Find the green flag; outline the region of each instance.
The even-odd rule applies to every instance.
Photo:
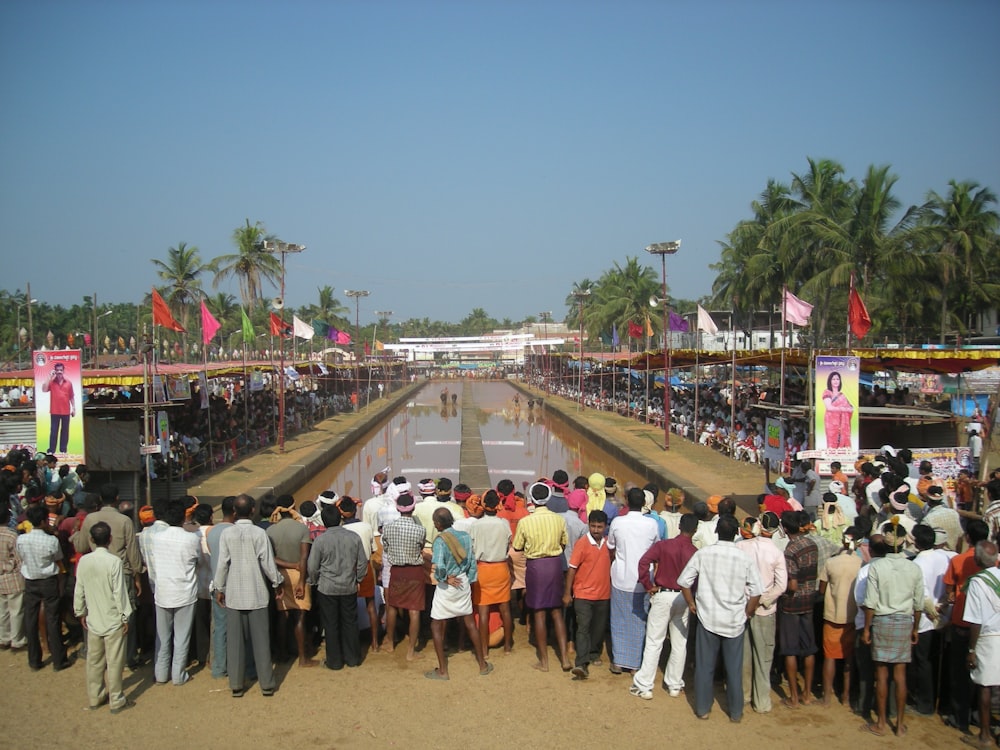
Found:
[[[248,345],[253,343],[255,338],[254,328],[244,309],[241,306],[242,322],[242,328],[244,343],[248,344]]]
[[[330,327],[326,322],[316,319],[311,322],[316,336],[322,339],[325,339],[329,333]]]

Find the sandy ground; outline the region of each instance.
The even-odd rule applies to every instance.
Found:
[[[732,724],[717,701],[707,722],[696,720],[688,695],[673,699],[658,687],[651,702],[629,696],[630,677],[594,667],[589,680],[582,683],[559,671],[557,658],[550,657],[554,671],[544,674],[531,669],[535,651],[527,645],[523,629],[516,631],[514,652],[506,657],[494,650],[489,660],[497,667],[491,675],[482,678],[470,653],[452,655],[449,682],[428,681],[423,674],[436,664],[430,643],[422,660],[407,664],[403,648],[392,654],[369,654],[360,668],[332,672],[322,667],[278,666],[279,689],[274,697],[264,698],[255,684],[242,699],[232,699],[226,680],[213,680],[207,670],[196,672],[193,680],[182,687],[154,685],[151,666],[126,675],[126,693],[138,705],[114,717],[106,707],[88,711],[82,660],[59,674],[49,668],[30,673],[25,653],[0,652],[0,668],[8,701],[7,747],[28,748],[226,748],[230,747],[409,748],[606,747],[652,748],[679,741],[692,748],[715,748],[743,742],[752,747],[832,749],[865,747],[960,748],[959,735],[936,719],[907,716],[909,731],[905,740],[888,737],[880,739],[857,731],[862,721],[841,705],[806,707],[793,711],[781,707],[775,694],[775,711],[764,716],[747,710],[741,725]],[[13,724],[18,706],[24,719]],[[725,700],[718,685],[717,699]]]

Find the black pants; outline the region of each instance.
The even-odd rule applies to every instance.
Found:
[[[361,665],[361,655],[359,635],[357,623],[357,593],[345,595],[326,595],[316,591],[316,599],[319,609],[321,622],[325,632],[326,650],[326,666],[332,669],[341,669],[345,666],[354,667]]]
[[[195,605],[194,621],[193,626],[194,646],[192,650],[198,662],[203,666],[208,662],[211,642],[212,603],[211,599],[197,598]]]
[[[953,625],[951,629],[951,645],[948,659],[950,674],[950,682],[951,712],[959,729],[963,731],[968,729],[970,720],[972,693],[972,683],[967,664],[967,656],[970,639],[970,632],[968,628],[957,627]]]
[[[932,630],[919,634],[918,643],[913,647],[912,661],[910,665],[911,681],[916,710],[922,714],[934,713],[935,705],[937,679],[936,678],[939,649],[939,632]]]
[[[577,598],[573,600],[576,619],[576,666],[586,666],[599,658],[608,628],[610,612],[610,600],[590,600]]]
[[[59,613],[60,602],[57,576],[38,580],[25,580],[24,603],[24,629],[27,640],[29,666],[36,670],[42,667],[42,653],[38,623],[41,607],[44,602],[48,646],[53,666],[58,668],[65,664],[67,659],[65,649],[62,640]]]

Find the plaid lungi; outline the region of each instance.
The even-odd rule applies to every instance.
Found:
[[[621,667],[631,669],[639,669],[642,663],[647,616],[645,605],[646,592],[623,591],[613,587],[611,591],[610,626],[613,663]]]
[[[875,615],[872,622],[871,632],[872,636],[872,661],[888,664],[910,663],[912,651],[911,636],[914,619],[912,615],[902,614]]]

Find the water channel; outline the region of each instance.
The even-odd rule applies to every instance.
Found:
[[[557,417],[547,415],[543,404],[530,405],[527,397],[503,381],[466,381],[428,382],[408,404],[358,441],[354,448],[337,458],[295,494],[297,502],[313,498],[328,487],[340,494],[365,499],[371,495],[369,484],[373,474],[389,465],[389,477],[403,475],[415,486],[420,479],[448,477],[456,484],[463,480],[477,493],[505,478],[511,479],[518,489],[540,477],[550,477],[555,470],[564,469],[571,478],[596,472],[617,478],[619,486],[630,480],[641,484],[646,481],[579,435]]]

